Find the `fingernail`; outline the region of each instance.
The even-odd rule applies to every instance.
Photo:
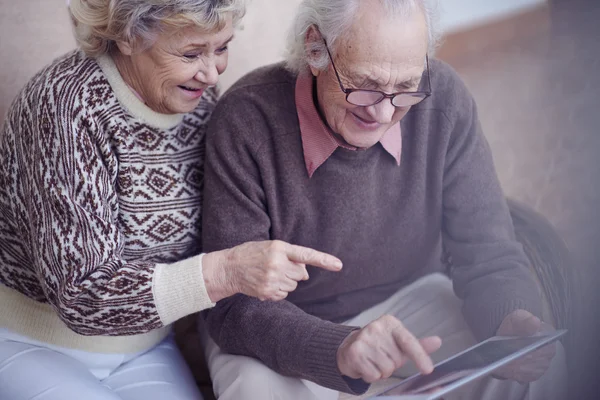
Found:
[[[334,266],[340,269],[344,266],[343,265],[342,261],[336,258],[334,261]]]

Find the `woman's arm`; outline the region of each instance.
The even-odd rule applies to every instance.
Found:
[[[8,179],[12,198],[7,206],[15,216],[19,239],[23,244],[45,296],[66,324],[77,333],[88,335],[116,335],[142,333],[170,323],[184,316],[212,306],[221,299],[240,293],[266,300],[281,300],[297,287],[297,282],[307,278],[305,263],[339,271],[342,262],[333,257],[313,250],[278,242],[253,242],[168,264],[156,263],[124,256],[125,233],[141,229],[135,221],[146,216],[138,213],[124,222],[120,213],[117,190],[142,190],[118,174],[119,160],[112,147],[121,135],[106,132],[119,127],[101,127],[89,110],[81,109],[68,115],[63,111],[70,107],[39,107],[35,113],[23,107],[24,102],[17,102],[5,128],[4,152],[12,155],[3,165],[5,172],[0,177]],[[117,116],[108,123],[120,120]],[[169,215],[166,209],[160,216]],[[18,285],[25,285],[23,278]],[[135,238],[127,237],[129,243]]]
[[[117,200],[117,186],[121,183],[117,174],[118,161],[108,137],[107,127],[96,126],[96,117],[87,113],[84,104],[94,99],[78,98],[75,92],[70,98],[65,85],[35,92],[33,85],[13,106],[3,131],[3,145],[9,155],[4,162],[12,212],[22,246],[48,301],[67,325],[75,332],[86,335],[122,335],[143,333],[170,323],[182,316],[213,305],[205,289],[200,256],[169,265],[123,258],[124,241]],[[66,97],[73,103],[61,106],[59,100]]]

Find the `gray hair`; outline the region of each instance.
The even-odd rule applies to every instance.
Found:
[[[182,28],[188,26],[199,26],[209,31],[218,30],[224,27],[227,15],[232,15],[234,26],[238,23],[246,12],[246,0],[71,0],[69,6],[70,15],[73,22],[75,38],[78,44],[86,54],[92,57],[97,57],[110,51],[115,45],[117,41],[123,41],[128,43],[138,50],[150,47],[159,33],[168,28]]]
[[[331,52],[335,55],[338,41],[350,28],[353,22],[361,0],[303,0],[299,7],[294,24],[288,35],[286,65],[289,70],[299,73],[311,66],[320,70],[327,69],[330,60],[323,42],[312,43],[311,48],[307,49],[305,42],[307,32],[311,26],[315,26],[326,40]],[[379,0],[387,14],[393,17],[405,17],[417,8],[421,9],[424,13],[428,29],[429,43],[429,52],[433,52],[439,43],[440,35],[437,29],[437,2],[433,0]]]

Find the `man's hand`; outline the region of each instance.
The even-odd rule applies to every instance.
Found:
[[[501,368],[494,373],[494,377],[517,381],[521,383],[527,383],[532,382],[538,379],[547,371],[556,352],[556,347],[555,343],[551,343]],[[504,318],[496,334],[499,336],[530,336],[543,331],[550,331],[555,330],[550,325],[546,324],[529,312],[524,310],[515,310]]]
[[[362,379],[366,382],[370,383],[390,377],[394,371],[402,366],[409,360],[413,360],[422,373],[427,374],[433,372],[433,364],[429,355],[441,347],[441,339],[437,336],[418,339],[407,330],[399,320],[394,317],[387,315],[372,322],[360,330],[352,332],[342,343],[337,352],[337,362],[340,372],[344,375],[354,379]]]

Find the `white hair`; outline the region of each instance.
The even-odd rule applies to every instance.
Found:
[[[311,26],[315,26],[327,42],[331,52],[335,56],[338,42],[350,28],[362,0],[303,0],[298,9],[295,21],[288,35],[286,65],[289,70],[299,73],[311,66],[320,70],[325,70],[330,62],[325,45],[322,41],[309,44],[310,48],[306,49],[306,34]],[[438,9],[436,0],[379,0],[387,15],[394,18],[405,18],[416,9],[423,10],[428,30],[429,52],[433,52],[439,43],[440,35],[437,29]]]
[[[91,57],[97,57],[111,50],[117,41],[123,41],[129,43],[137,49],[142,49],[150,47],[158,34],[166,28],[180,28],[192,25],[200,27],[208,31],[219,30],[225,25],[226,17],[231,15],[234,25],[238,23],[245,13],[246,5],[246,0],[70,0],[69,9],[74,28],[75,37],[79,46]]]

